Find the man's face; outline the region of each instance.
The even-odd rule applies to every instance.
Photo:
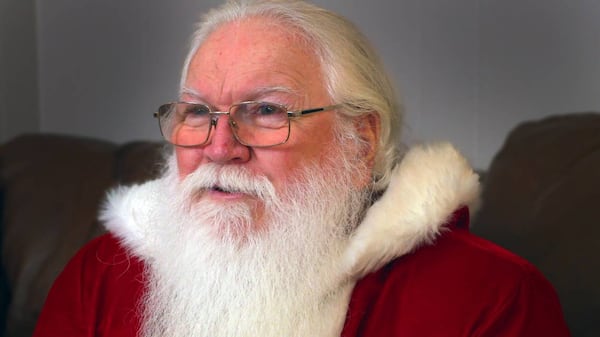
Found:
[[[181,99],[185,101],[203,103],[218,111],[225,111],[233,104],[245,101],[266,101],[284,105],[293,110],[325,106],[332,104],[325,89],[318,61],[309,48],[281,26],[275,26],[259,18],[255,18],[226,25],[213,32],[202,45],[190,63],[184,90]],[[291,131],[289,139],[285,144],[266,148],[255,148],[242,145],[236,141],[227,120],[229,116],[221,116],[211,134],[211,138],[206,145],[193,148],[175,148],[179,177],[183,179],[203,164],[211,163],[243,166],[252,173],[266,176],[274,185],[276,192],[282,191],[298,168],[311,163],[324,162],[325,156],[331,155],[331,147],[334,143],[334,112],[321,112],[291,121]],[[252,196],[242,193],[232,193],[215,189],[202,192],[198,198],[220,203],[243,202],[257,202]]]

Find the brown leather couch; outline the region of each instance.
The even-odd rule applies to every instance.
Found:
[[[473,231],[512,250],[536,264],[556,286],[574,337],[600,336],[600,325],[595,322],[600,314],[600,114],[571,114],[522,124],[513,131],[485,174],[482,207],[474,218]],[[103,231],[96,220],[98,207],[107,189],[118,184],[132,184],[156,176],[160,171],[160,154],[164,147],[158,143],[136,142],[120,145],[84,138],[37,134],[20,137],[0,147],[0,204],[2,263],[2,287],[0,296],[0,330],[7,337],[30,336],[37,317],[51,283],[67,261],[80,246]]]
[[[482,198],[482,207],[474,219],[472,231],[501,245],[533,262],[548,277],[558,292],[573,337],[600,337],[600,114],[584,113],[559,116],[521,124],[509,134],[502,148],[493,160],[486,174]]]
[[[118,184],[130,184],[143,181],[157,175],[160,170],[159,159],[163,146],[157,143],[143,142],[133,142],[122,145],[86,138],[40,134],[32,134],[19,137],[0,147],[0,202],[2,265],[2,291],[0,295],[0,336],[15,337],[30,336],[47,293],[54,279],[72,255],[86,242],[104,231],[97,221],[97,211],[107,189]]]

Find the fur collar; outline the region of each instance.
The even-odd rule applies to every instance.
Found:
[[[478,200],[479,188],[478,177],[454,147],[447,143],[413,147],[405,156],[393,172],[389,186],[381,198],[370,207],[365,218],[352,236],[344,258],[344,268],[353,278],[357,279],[381,267],[393,259],[408,253],[421,245],[432,242],[455,210],[462,206],[468,206],[473,212]],[[117,236],[126,247],[135,255],[143,257],[152,249],[152,238],[156,237],[147,233],[146,223],[155,217],[155,207],[160,201],[164,181],[154,180],[141,185],[116,189],[109,194],[101,215],[107,229]]]
[[[349,273],[358,278],[378,269],[393,259],[408,253],[423,244],[431,243],[449,219],[453,212],[462,206],[468,206],[471,212],[474,212],[479,200],[479,186],[478,177],[472,170],[464,157],[448,142],[427,146],[418,146],[411,149],[394,170],[388,188],[379,200],[370,207],[365,218],[354,234],[345,256],[346,267]]]

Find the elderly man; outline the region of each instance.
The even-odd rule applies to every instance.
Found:
[[[229,2],[208,14],[197,30],[183,72],[179,101],[161,106],[156,114],[164,138],[174,146],[162,178],[137,186],[117,189],[109,195],[102,217],[110,233],[90,242],[70,262],[51,290],[34,336],[162,336],[555,336],[568,336],[558,300],[550,284],[528,262],[468,233],[468,210],[477,200],[477,177],[451,145],[441,144],[414,148],[401,157],[398,145],[400,113],[392,88],[369,44],[350,22],[335,14],[299,1],[266,1]]]

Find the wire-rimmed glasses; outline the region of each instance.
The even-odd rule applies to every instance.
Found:
[[[268,147],[283,144],[289,139],[290,131],[290,119],[299,117],[318,112],[333,110],[342,107],[340,104],[295,111],[289,111],[285,106],[275,103],[255,101],[247,101],[232,105],[227,111],[211,111],[210,107],[204,104],[184,102],[174,102],[161,105],[154,115],[158,120],[161,133],[166,141],[176,146],[187,147],[201,146],[208,142],[212,128],[217,122],[220,115],[229,115],[228,122],[237,141],[245,146],[258,147]]]

